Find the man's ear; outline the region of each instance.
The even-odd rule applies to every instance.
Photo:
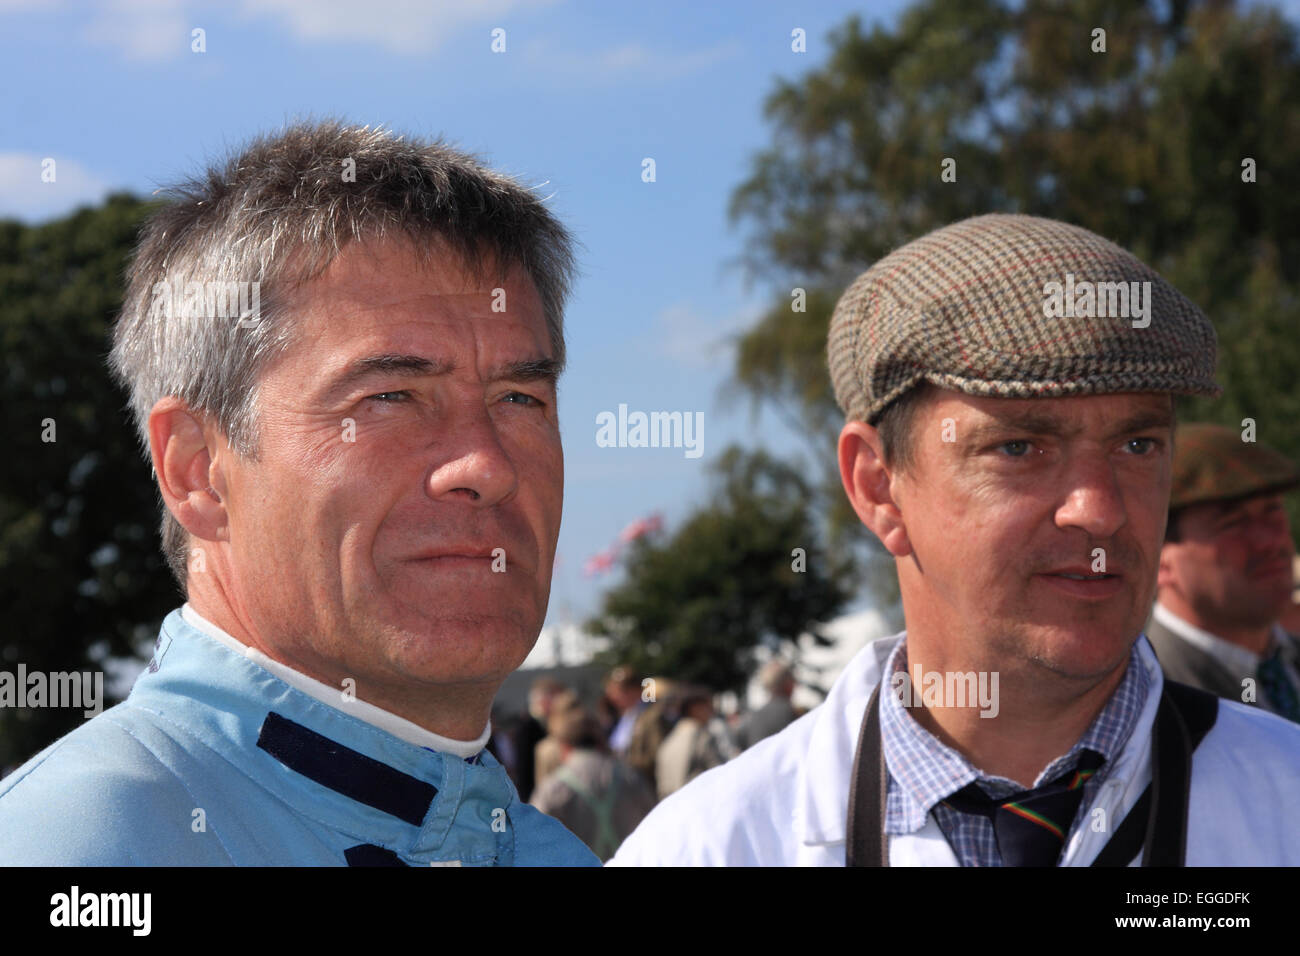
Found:
[[[883,445],[876,428],[861,421],[848,421],[841,432],[838,444],[838,457],[842,483],[852,507],[864,525],[874,533],[894,557],[907,557],[912,551],[901,511],[894,499],[891,487],[894,476],[884,464]]]
[[[1173,559],[1173,551],[1178,545],[1174,543],[1166,543],[1161,546],[1158,563],[1157,578],[1157,597],[1160,591],[1175,587],[1177,579]]]
[[[159,400],[151,411],[148,424],[152,460],[159,488],[166,506],[186,531],[200,539],[217,540],[225,537],[228,515],[217,485],[224,489],[224,482],[219,469],[214,467],[203,423],[180,398],[169,396]]]

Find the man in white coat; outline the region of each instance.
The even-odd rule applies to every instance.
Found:
[[[613,865],[1300,865],[1300,729],[1279,718],[1166,681],[1141,629],[1152,600],[1170,493],[1174,393],[1215,394],[1216,335],[1200,310],[1131,254],[1083,229],[1036,217],[992,215],[959,222],[914,241],[878,262],[846,291],[831,321],[828,355],[836,396],[848,419],[839,440],[840,476],[856,513],[896,561],[907,630],[866,647],[847,667],[821,707],[662,802],[620,848]]]

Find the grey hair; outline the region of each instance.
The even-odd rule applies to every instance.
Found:
[[[290,125],[278,134],[256,138],[240,153],[163,193],[169,201],[146,222],[128,272],[122,312],[114,328],[109,363],[114,377],[129,392],[130,406],[146,460],[150,460],[148,417],[155,403],[165,396],[178,396],[193,412],[212,417],[233,450],[247,460],[258,461],[257,387],[264,369],[296,340],[287,297],[296,287],[319,276],[348,243],[405,238],[423,262],[430,263],[449,248],[480,279],[489,255],[500,278],[517,265],[528,272],[542,303],[554,360],[564,367],[563,311],[576,272],[572,236],[533,193],[511,178],[486,168],[474,157],[443,144],[404,137],[385,130],[326,121]],[[162,504],[162,551],[181,589],[187,593],[188,533]],[[234,282],[256,290],[257,312],[227,310],[238,289]],[[206,308],[178,307],[189,298],[166,291],[195,289],[207,290]]]

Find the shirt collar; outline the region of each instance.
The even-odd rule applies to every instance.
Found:
[[[908,711],[891,688],[890,677],[899,671],[907,678],[907,649],[904,637],[885,664],[881,696],[881,724],[882,746],[891,783],[888,789],[885,826],[889,833],[914,833],[922,828],[931,809],[950,794],[977,779],[992,796],[1006,796],[1024,789],[1008,778],[986,774],[928,731]],[[1094,777],[1100,784],[1129,739],[1146,702],[1150,680],[1134,642],[1123,679],[1078,741],[1064,754],[1050,762],[1033,782],[1036,787],[1062,774],[1074,764],[1083,748],[1101,753],[1107,761]]]
[[[222,798],[237,801],[251,781],[290,806],[309,826],[320,826],[323,841],[340,832],[358,843],[382,846],[418,862],[446,860],[509,865],[515,854],[513,830],[498,823],[519,798],[506,773],[490,751],[484,750],[475,763],[412,743],[298,689],[242,653],[189,623],[178,607],[164,619],[150,666],[136,681],[126,704],[151,711],[192,752],[212,751],[224,759],[232,770],[218,785],[230,791]],[[259,835],[259,839],[279,839],[274,833]]]
[[[455,740],[435,733],[415,723],[353,696],[346,699],[341,690],[316,680],[268,656],[259,650],[248,646],[198,613],[191,604],[185,603],[180,610],[185,622],[260,666],[293,687],[334,709],[346,708],[346,712],[405,741],[431,750],[448,753],[464,758],[470,758],[480,753],[490,740],[491,728],[490,721],[476,740],[468,741]]]
[[[804,846],[822,846],[845,842],[849,790],[852,782],[853,760],[867,703],[884,672],[889,657],[906,636],[906,631],[871,642],[854,656],[834,684],[826,700],[809,715],[813,718],[806,746],[798,765],[793,812],[793,833]],[[1106,787],[1117,787],[1122,793],[1122,809],[1130,807],[1149,778],[1149,740],[1164,679],[1155,655],[1145,637],[1135,642],[1138,660],[1147,681],[1147,698],[1121,753],[1108,762],[1109,777]],[[947,847],[936,828],[936,839],[943,847]]]
[[[1249,650],[1195,626],[1157,602],[1153,608],[1153,618],[1162,625],[1209,655],[1232,674],[1255,675],[1263,658]],[[1285,632],[1275,622],[1271,630],[1269,650],[1270,654],[1280,646],[1286,647]]]

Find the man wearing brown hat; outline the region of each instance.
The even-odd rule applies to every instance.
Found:
[[[1167,677],[1225,697],[1259,705],[1290,720],[1300,722],[1300,643],[1277,623],[1291,604],[1295,550],[1281,493],[1300,485],[1300,472],[1286,457],[1254,440],[1252,422],[1243,430],[1201,423],[1180,425],[1176,434],[1169,521],[1160,558],[1156,606],[1146,631]]]
[[[1270,714],[1166,680],[1141,630],[1152,601],[1168,509],[1174,393],[1215,394],[1216,336],[1205,315],[1156,273],[1117,245],[1069,224],[1022,216],[991,215],[955,223],[912,242],[876,263],[841,298],[831,323],[828,358],[837,398],[847,417],[838,448],[842,482],[855,511],[896,562],[907,630],[869,645],[850,662],[821,707],[660,803],[618,851],[615,864],[866,865],[1300,865],[1300,839],[1293,794],[1300,790],[1300,729]]]

